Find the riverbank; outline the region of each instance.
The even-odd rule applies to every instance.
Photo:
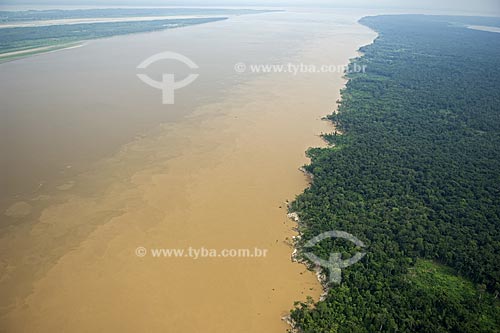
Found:
[[[304,230],[308,227],[300,221],[299,211],[294,210],[293,206],[293,202],[287,204],[288,212],[287,217],[296,224],[295,230],[297,234],[292,238],[293,251],[291,257],[292,261],[304,265],[307,269],[315,274],[317,280],[321,287],[322,293],[315,299],[313,298],[307,301],[321,302],[325,300],[331,286],[328,281],[327,272],[321,267],[315,264],[303,257],[303,250]],[[336,105],[330,114],[326,115],[322,119],[330,124],[330,131],[320,133],[323,140],[323,145],[314,148],[336,147],[332,140],[330,140],[332,132],[336,135],[342,135],[342,131],[335,127],[335,123],[330,119],[334,115],[338,115],[339,111],[338,107],[342,102],[342,96],[341,92],[347,88],[347,84],[351,80],[346,72],[345,81],[342,87],[339,91],[341,98],[336,101]],[[357,56],[349,59],[351,65],[356,64],[363,56],[361,48],[372,44],[378,36],[378,33],[369,44],[360,46],[356,53]],[[300,333],[300,328],[290,315],[288,315],[282,319],[291,327],[291,332]],[[300,167],[299,171],[303,173],[310,187],[314,181],[314,174],[308,171],[306,167]]]
[[[26,49],[15,51],[3,53],[0,54],[0,63],[4,62],[11,61],[21,58],[38,54],[52,52],[69,49],[85,46],[83,42],[75,42],[73,43],[61,44],[57,44],[52,46],[48,46],[33,48]]]

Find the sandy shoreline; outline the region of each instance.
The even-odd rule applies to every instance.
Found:
[[[276,73],[251,78],[243,84],[230,89],[222,100],[199,107],[181,120],[164,124],[153,132],[124,146],[114,155],[101,161],[88,171],[77,176],[59,192],[39,196],[30,203],[42,208],[36,223],[26,223],[11,228],[0,237],[1,267],[0,291],[3,295],[1,325],[11,332],[31,331],[46,332],[61,331],[84,332],[92,331],[213,332],[286,332],[287,324],[281,321],[296,300],[304,300],[307,295],[318,298],[322,290],[314,274],[289,259],[293,250],[285,240],[293,238],[295,224],[287,218],[285,200],[291,200],[307,186],[307,178],[296,169],[307,162],[304,152],[308,147],[325,145],[318,134],[331,131],[331,125],[320,119],[331,112],[346,81],[341,73],[301,74],[295,77],[285,73]],[[322,64],[346,64],[360,46],[371,43],[376,34],[353,22],[338,26],[336,31],[326,32],[302,46],[301,51],[285,61]],[[139,245],[148,249],[200,247],[219,249],[260,247],[269,251],[267,258],[205,259],[201,260],[137,257],[133,252]]]
[[[500,29],[499,27],[485,26],[467,26],[467,28],[475,30],[490,32],[500,33]]]
[[[85,41],[76,42],[67,44],[59,44],[51,46],[39,47],[22,50],[4,53],[0,53],[0,61],[5,61],[14,60],[22,56],[34,55],[42,53],[47,53],[59,51],[72,49],[81,47],[85,45]]]

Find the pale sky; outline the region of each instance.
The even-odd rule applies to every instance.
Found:
[[[480,13],[484,15],[500,16],[500,0],[273,0],[182,0],[0,0],[0,6],[31,5],[96,5],[101,6],[110,5],[115,6],[119,5],[128,6],[208,6],[210,5],[219,6],[309,6],[350,7],[396,9],[414,9],[448,11],[459,11],[470,12],[471,14]]]

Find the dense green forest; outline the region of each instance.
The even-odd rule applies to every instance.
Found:
[[[365,17],[361,22],[379,33],[374,43],[361,49],[364,55],[351,61],[366,66],[366,73],[348,73],[350,80],[343,91],[338,113],[329,116],[339,131],[324,136],[333,147],[308,150],[312,163],[304,168],[313,175],[313,184],[289,207],[302,218],[299,227],[304,242],[325,231],[342,230],[351,233],[366,244],[366,256],[356,264],[343,270],[341,284],[331,285],[325,299],[316,304],[298,303],[291,314],[298,331],[310,333],[333,332],[500,332],[500,69],[500,34],[469,29],[466,24],[500,26],[500,19],[407,15]],[[349,242],[326,239],[312,249],[317,255],[326,259],[331,252],[341,252],[348,256],[355,250]]]
[[[27,49],[57,45],[80,41],[134,33],[148,32],[212,22],[227,19],[226,17],[200,18],[170,19],[147,21],[119,22],[92,23],[53,25],[33,27],[23,27],[1,28],[0,41],[0,53],[12,52]]]
[[[186,26],[190,25],[207,23],[226,19],[231,15],[244,15],[271,12],[275,10],[235,9],[195,8],[107,8],[103,9],[45,10],[10,11],[0,11],[0,23],[8,26],[1,27],[0,40],[0,54],[10,52],[25,50],[42,47],[49,47],[67,44],[85,40],[109,37],[117,35],[155,31]],[[42,26],[14,26],[16,24],[50,20],[130,18],[132,17],[155,17],[155,20],[112,22],[101,22],[73,24],[53,24]],[[176,18],[172,16],[193,16]],[[161,16],[166,16],[162,20]]]
[[[213,8],[173,8],[110,8],[88,9],[79,9],[63,10],[59,9],[43,10],[7,11],[0,11],[0,23],[9,23],[30,21],[47,20],[77,19],[88,18],[107,18],[130,17],[147,17],[170,16],[201,16],[205,15],[226,17],[230,15],[239,15],[256,14],[277,11],[275,10],[239,9]]]

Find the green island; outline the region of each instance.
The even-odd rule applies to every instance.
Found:
[[[97,18],[110,18],[133,17],[147,17],[170,16],[201,16],[206,15],[226,17],[232,15],[241,15],[256,14],[279,11],[281,10],[273,10],[243,9],[207,8],[104,8],[100,9],[75,9],[65,10],[61,9],[43,10],[9,11],[0,11],[0,24],[8,23],[50,20]]]
[[[190,8],[118,8],[112,9],[51,10],[7,11],[0,11],[0,62],[7,61],[40,53],[47,52],[78,45],[83,41],[120,35],[157,31],[213,22],[227,19],[231,16],[267,13],[275,10],[231,9]],[[107,19],[123,19],[123,21],[112,21],[106,22]],[[100,20],[105,21],[97,22],[83,20]]]
[[[59,49],[76,45],[80,42],[88,40],[135,33],[156,31],[218,21],[226,19],[227,18],[195,18],[191,19],[172,19],[149,21],[127,22],[113,22],[85,24],[73,24],[31,27],[0,28],[0,60],[10,60],[25,56]]]
[[[500,26],[500,19],[412,15],[364,17],[360,22],[380,34],[372,44],[361,48],[362,56],[352,60],[350,64],[366,65],[366,73],[347,73],[348,81],[337,112],[327,117],[336,125],[336,132],[323,136],[332,147],[309,149],[311,164],[304,167],[313,177],[312,185],[289,206],[300,217],[299,230],[302,236],[297,245],[300,253],[306,241],[326,231],[341,230],[352,234],[367,244],[365,257],[357,263],[342,270],[342,283],[328,286],[327,292],[319,302],[298,302],[291,312],[294,332],[316,333],[333,332],[500,332],[500,95],[500,34],[469,29],[467,25]],[[314,254],[326,259],[331,252],[341,252],[348,258],[356,248],[350,243],[336,238],[316,244]]]

